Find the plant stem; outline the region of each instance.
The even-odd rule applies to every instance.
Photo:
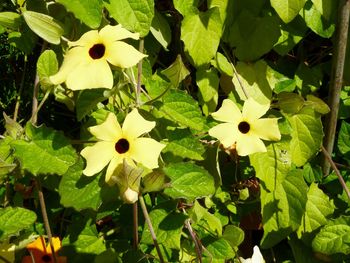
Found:
[[[240,78],[237,71],[229,54],[229,53],[223,45],[222,44],[222,48],[225,54],[225,55],[229,62],[233,70],[234,74],[235,78],[236,77],[239,84],[241,88],[243,93],[247,100],[249,98],[248,93],[240,80]]]
[[[31,113],[33,114],[32,117],[33,118],[35,118],[35,124],[37,121],[37,117],[38,113],[44,104],[48,97],[50,93],[50,90],[46,91],[46,92],[43,98],[37,107],[36,106],[35,112]],[[34,124],[33,120],[32,118],[32,123]]]
[[[38,104],[39,85],[39,79],[38,75],[36,75],[34,85],[33,95],[32,104],[32,115],[31,120],[32,124],[36,124],[37,122]]]
[[[186,220],[185,221],[185,225],[188,230],[195,245],[195,248],[197,256],[198,261],[196,262],[202,263],[202,256],[201,247],[199,246],[197,237],[193,230],[191,226],[190,220],[188,219]]]
[[[333,169],[337,176],[339,180],[342,187],[346,193],[350,201],[350,192],[343,178],[335,164],[332,159],[328,151],[322,146],[321,147],[321,148],[326,160],[327,160]]]
[[[136,89],[136,102],[137,106],[140,106],[141,100],[140,102],[141,86],[142,68],[142,60],[144,59],[141,59],[138,64],[137,84]],[[144,49],[144,40],[142,37],[139,42],[139,52],[143,53]]]
[[[340,94],[343,82],[343,75],[345,59],[349,25],[350,7],[350,0],[340,0],[338,8],[337,35],[335,43],[335,50],[333,59],[332,64],[332,72],[329,95],[329,99],[328,103],[331,110],[326,119],[325,135],[324,142],[324,147],[328,153],[332,153],[333,151],[336,130],[338,113],[339,109]],[[330,168],[330,164],[325,158],[322,163],[322,168],[324,176],[328,176]]]
[[[20,100],[21,102],[21,97],[23,90],[25,77],[27,65],[27,57],[25,54],[24,59],[23,73],[22,76],[20,86],[16,100],[15,108],[14,113],[13,119],[16,123],[17,119],[19,110]]]
[[[160,262],[163,263],[165,262],[161,253],[159,245],[157,241],[157,239],[151,222],[146,206],[142,195],[140,195],[139,198],[140,203],[143,214],[145,218],[145,220],[149,228],[152,238],[154,244],[158,255],[159,257]]]
[[[138,248],[139,239],[138,236],[138,205],[136,201],[133,205],[133,246],[136,251]]]
[[[54,263],[57,263],[56,254],[52,240],[52,235],[50,227],[48,218],[47,213],[44,197],[42,190],[41,184],[40,184],[39,180],[36,180],[36,184],[38,192],[38,194],[41,210],[45,228],[45,230],[47,234],[50,246],[52,253]]]

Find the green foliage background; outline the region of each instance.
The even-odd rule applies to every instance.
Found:
[[[37,192],[42,188],[53,235],[61,238],[63,247],[58,254],[71,262],[239,262],[238,256],[251,257],[253,246],[259,245],[266,262],[350,262],[350,219],[349,200],[335,173],[322,174],[324,159],[320,152],[323,141],[331,80],[332,61],[336,40],[337,10],[342,0],[93,0],[86,1],[68,0],[46,1],[42,0],[4,0],[0,6],[0,63],[1,79],[0,106],[5,115],[1,123],[0,161],[0,249],[9,243],[16,245],[15,263],[28,253],[24,247],[38,235],[46,235]],[[132,205],[123,203],[119,187],[105,184],[104,171],[92,177],[82,175],[85,164],[79,153],[90,137],[87,127],[103,122],[108,111],[115,112],[120,120],[136,105],[143,117],[158,123],[149,136],[167,145],[161,153],[160,168],[144,174],[141,180],[141,199],[139,204]],[[136,68],[114,71],[114,86],[112,90],[97,89],[71,92],[64,85],[53,86],[47,78],[56,73],[62,62],[67,40],[75,40],[89,30],[101,28],[108,24],[120,24],[130,31],[139,33],[143,40],[128,42],[149,55],[142,61],[142,71]],[[242,107],[245,93],[260,103],[272,103],[267,116],[278,117],[282,139],[277,142],[266,142],[267,152],[241,157],[227,152],[206,133],[216,123],[210,115],[220,107],[223,99],[229,98]],[[333,157],[348,188],[349,187],[350,137],[350,60],[347,52]],[[145,202],[159,245],[159,252],[155,246],[143,212],[134,210]],[[138,71],[144,92],[135,95],[134,86]],[[32,94],[41,102],[40,111],[32,113]],[[135,230],[139,237],[139,243],[135,244]],[[139,219],[136,229],[132,219]],[[139,95],[141,104],[135,104]]]

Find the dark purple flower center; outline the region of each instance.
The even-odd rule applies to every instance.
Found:
[[[52,261],[51,256],[46,254],[47,255],[42,256],[42,261],[45,262],[51,262]]]
[[[94,46],[89,49],[89,54],[92,59],[99,59],[104,56],[105,52],[105,46],[102,44],[95,44]]]
[[[120,154],[122,154],[128,151],[129,149],[129,143],[126,139],[122,138],[123,139],[119,139],[116,143],[115,146],[115,150]]]
[[[238,128],[239,131],[244,134],[248,133],[250,130],[250,126],[248,122],[244,121],[243,121],[239,123]]]

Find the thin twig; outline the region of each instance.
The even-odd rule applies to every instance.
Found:
[[[0,254],[0,260],[1,260],[6,263],[11,263],[11,262],[2,256]]]
[[[41,210],[45,228],[49,242],[49,243],[52,253],[54,263],[57,263],[56,253],[54,249],[54,246],[52,240],[52,235],[48,218],[47,213],[44,197],[42,190],[41,184],[40,184],[39,180],[36,180],[36,184],[38,192],[38,194]]]
[[[189,232],[193,241],[194,241],[195,247],[196,252],[198,261],[196,262],[202,263],[202,254],[201,247],[198,241],[197,235],[196,234],[193,230],[189,219],[185,220],[185,225]]]
[[[18,93],[16,100],[15,108],[13,118],[13,119],[16,123],[17,120],[21,98],[23,90],[25,78],[26,71],[27,65],[27,57],[25,54],[24,59],[23,73],[22,76]]]
[[[235,76],[244,94],[247,100],[249,98],[248,93],[242,83],[241,84],[240,78],[236,69],[230,57],[228,52],[224,46],[222,46],[222,48],[233,70]]]
[[[328,161],[336,174],[339,180],[342,187],[346,193],[350,201],[350,192],[343,178],[335,164],[332,159],[328,151],[322,146],[321,147],[321,148],[326,160]]]
[[[38,113],[46,101],[49,96],[50,92],[50,90],[46,91],[46,92],[43,98],[37,107],[36,106],[35,112],[32,112],[32,118],[33,118],[32,120],[31,120],[33,124],[34,124],[33,120],[34,118],[35,120],[35,124],[37,121],[37,117]]]
[[[137,106],[139,106],[141,101],[140,102],[141,86],[142,68],[142,63],[143,59],[141,59],[138,64],[137,84],[136,89],[136,102]],[[139,52],[143,53],[144,49],[144,40],[142,37],[139,42]]]
[[[136,201],[133,205],[133,247],[136,251],[138,248],[139,241],[138,232],[138,205]]]
[[[139,198],[140,203],[143,214],[145,218],[145,220],[149,228],[152,238],[154,244],[161,263],[163,263],[165,262],[162,255],[159,245],[157,241],[156,235],[153,228],[152,223],[149,216],[144,200],[142,195],[140,195]]]
[[[329,95],[329,106],[331,110],[327,117],[325,131],[324,146],[327,152],[332,153],[334,145],[336,130],[338,113],[339,109],[340,93],[342,88],[343,82],[343,76],[344,68],[349,25],[350,9],[350,0],[340,0],[338,8],[338,16],[339,18],[337,22],[337,36],[335,42],[335,50],[333,59],[332,64],[332,72],[330,88]],[[329,173],[330,167],[329,163],[325,158],[322,163],[322,168],[324,176],[327,176]]]
[[[35,124],[37,123],[38,103],[39,85],[39,77],[40,76],[36,75],[34,85],[33,95],[32,104],[32,114],[31,121],[34,125]]]

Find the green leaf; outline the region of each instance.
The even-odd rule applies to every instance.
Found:
[[[79,259],[83,254],[87,254],[90,258],[94,255],[99,254],[106,250],[106,247],[104,243],[102,238],[98,237],[98,235],[95,224],[90,225],[89,220],[85,222],[81,220],[76,220],[69,225],[69,234],[63,239],[62,244],[64,246],[74,246],[74,254]],[[79,262],[78,260],[74,262]]]
[[[233,258],[235,256],[235,252],[234,251],[227,241],[223,238],[216,239],[216,240],[212,238],[208,238],[207,240],[202,240],[203,244],[206,248],[209,253],[210,254],[206,257],[210,260],[208,261],[203,261],[206,262],[223,262],[222,260]],[[206,255],[206,253],[203,254]]]
[[[50,43],[54,44],[58,44],[60,43],[60,39],[63,34],[64,30],[62,28],[58,23],[54,21],[53,17],[44,14],[31,11],[24,11],[23,16],[27,24],[32,31],[45,40]]]
[[[301,12],[301,15],[304,19],[308,27],[314,32],[320,36],[326,38],[330,38],[333,34],[335,30],[335,25],[333,21],[327,21],[316,8],[315,5],[314,6],[310,0],[309,2],[307,2],[304,8]]]
[[[232,47],[236,47],[235,54],[240,61],[253,61],[259,59],[263,55],[269,52],[277,42],[280,36],[279,19],[275,14],[271,16],[267,15],[262,17],[254,14],[245,8],[238,16],[235,22],[229,30],[229,42]]]
[[[337,224],[333,225],[325,225],[312,241],[312,248],[316,251],[320,252],[324,254],[329,255],[337,253],[343,253],[347,255],[350,254],[350,226],[343,224]]]
[[[0,240],[4,240],[13,235],[17,235],[20,231],[29,228],[37,219],[36,215],[33,211],[19,207],[8,207],[4,208],[0,208]]]
[[[200,229],[205,229],[210,232],[211,235],[214,236],[220,237],[222,234],[222,225],[220,219],[213,214],[212,214],[205,208],[200,205],[197,200],[194,203],[193,207],[189,210],[189,215],[194,224],[193,223],[193,227],[196,229],[202,230]]]
[[[156,192],[164,189],[169,181],[165,174],[159,169],[155,169],[150,173],[146,175],[146,176],[142,178],[143,189],[142,190],[143,193],[152,192]]]
[[[225,56],[219,52],[217,52],[215,57],[211,62],[211,63],[216,69],[220,71],[220,72],[232,77],[234,76],[233,67]]]
[[[304,107],[299,113],[292,116],[286,116],[292,128],[291,136],[292,136],[291,144],[292,162],[298,166],[302,166],[312,157],[318,152],[321,146],[323,137],[323,128],[320,116],[310,107]]]
[[[335,9],[337,1],[329,0],[311,0],[318,12],[320,12],[321,15],[328,20],[331,18],[332,13],[333,9]]]
[[[200,110],[197,102],[191,96],[184,92],[177,90],[170,90],[163,98],[163,104],[160,109],[160,111],[164,112],[168,117],[181,125],[187,127],[200,131],[204,128],[204,119]]]
[[[76,18],[80,20],[84,23],[91,28],[95,29],[99,27],[101,23],[102,17],[102,9],[103,5],[102,4],[102,0],[91,0],[87,1],[73,0],[58,0],[57,2],[61,4],[69,11],[73,13]]]
[[[329,198],[323,191],[319,189],[317,185],[313,183],[310,186],[307,195],[307,201],[304,215],[302,219],[302,222],[298,230],[299,238],[304,233],[309,233],[317,229],[322,226],[327,224],[328,220],[327,217],[333,214],[335,206],[334,206],[333,202],[329,200]]]
[[[151,25],[154,15],[154,0],[110,0],[104,3],[111,16],[115,19],[127,29],[131,31],[140,33],[140,36],[143,37],[147,35],[150,29]]]
[[[21,16],[18,14],[14,12],[0,12],[0,26],[14,30],[18,30],[18,29],[21,24]]]
[[[149,213],[150,219],[152,223],[158,242],[168,248],[180,249],[180,242],[183,225],[185,220],[186,220],[187,216],[181,213],[175,211],[176,206],[174,202],[168,201],[157,206]],[[142,235],[141,243],[149,244],[153,244],[152,236],[146,223]]]
[[[168,22],[161,13],[159,13],[156,9],[155,11],[154,18],[153,18],[150,30],[152,34],[156,39],[163,47],[166,51],[168,46],[171,41],[171,29]]]
[[[92,90],[85,90],[80,92],[76,101],[76,112],[78,121],[80,121],[94,109],[98,103],[103,101],[107,99],[104,95],[105,90],[103,89],[96,89]]]
[[[178,10],[181,15],[185,17],[185,16],[198,12],[197,5],[198,7],[199,0],[175,0],[173,1],[175,9]]]
[[[34,127],[29,122],[26,126],[26,134],[30,141],[20,140],[14,140],[11,144],[15,149],[14,156],[20,160],[22,168],[27,170],[34,175],[45,174],[54,174],[63,175],[69,168],[69,167],[75,163],[77,159],[77,155],[75,150],[70,144],[69,140],[64,137],[63,133],[54,130],[43,125],[39,127]]]
[[[247,99],[243,91],[242,86],[245,90],[248,96],[248,97],[252,97],[258,102],[262,104],[270,103],[272,96],[272,90],[267,79],[267,72],[268,66],[262,59],[254,63],[237,62],[236,69],[237,73],[232,80],[236,90],[242,100]]]
[[[311,94],[308,94],[306,97],[307,101],[305,102],[305,106],[310,106],[317,112],[321,114],[326,114],[331,111],[330,110],[329,106],[321,99]]]
[[[218,74],[216,70],[212,68],[208,70],[201,69],[197,70],[196,75],[196,82],[198,86],[199,90],[198,96],[200,105],[202,105],[202,109],[204,114],[207,115],[210,113],[215,111],[218,103],[218,99],[219,79]]]
[[[264,236],[261,243],[262,247],[265,248],[271,247],[287,237],[289,234],[298,229],[302,221],[302,217],[304,213],[307,200],[306,194],[307,190],[307,186],[303,179],[302,174],[300,170],[293,170],[287,174],[283,180],[276,180],[276,188],[270,192],[269,189],[262,191],[261,199],[264,200],[262,208],[264,231]]]
[[[168,195],[173,198],[183,198],[192,200],[198,198],[213,195],[215,191],[214,182],[214,178],[203,168],[192,163],[177,163],[171,164],[168,167],[164,168],[165,174],[171,179],[170,187],[165,189],[164,193]]]
[[[296,81],[293,79],[291,79],[282,74],[268,66],[266,71],[267,77],[266,75],[269,85],[274,92],[278,94],[282,92],[293,92],[296,87]]]
[[[302,40],[306,33],[308,29],[303,19],[299,16],[297,16],[293,21],[287,24],[281,24],[281,35],[278,40],[274,47],[274,50],[279,54],[283,56],[285,55],[291,50]]]
[[[271,5],[275,10],[279,16],[283,21],[283,22],[288,23],[292,21],[298,14],[299,12],[304,6],[307,1],[308,0],[271,0]]]
[[[197,67],[207,64],[215,55],[217,51],[219,44],[222,32],[222,22],[220,17],[220,13],[218,7],[214,7],[205,12],[198,12],[191,14],[186,15],[182,22],[181,29],[181,39],[184,43],[184,47],[186,55],[188,55],[191,63]]]
[[[81,157],[76,164],[72,165],[64,175],[63,175],[59,185],[59,189],[58,190],[61,197],[60,203],[65,207],[72,207],[77,210],[81,210],[89,208],[97,210],[100,205],[102,201],[100,196],[101,188],[99,185],[100,176],[96,176],[88,177],[82,174],[84,167],[84,163]]]
[[[181,55],[178,55],[175,61],[167,68],[161,71],[162,74],[167,77],[175,88],[177,88],[182,81],[190,74],[190,71],[187,69],[182,60]]]
[[[20,32],[9,32],[8,37],[9,43],[27,54],[30,54],[37,43],[38,39],[37,35],[33,33],[33,31],[26,25],[28,24],[24,24],[24,28],[20,30],[22,31]]]
[[[51,50],[45,50],[40,56],[37,62],[37,73],[39,77],[40,82],[44,87],[51,86],[53,85],[49,79],[50,76],[54,74],[58,71],[58,63],[55,52]]]
[[[256,176],[260,179],[261,203],[262,222],[264,226],[264,235],[261,244],[263,248],[268,248],[273,246],[285,238],[291,233],[299,228],[305,209],[307,199],[306,194],[307,190],[307,186],[303,179],[302,170],[291,170],[291,154],[289,148],[289,141],[282,139],[280,142],[268,144],[266,153],[255,153],[250,156],[250,161],[256,172]]]
[[[350,124],[344,121],[342,121],[341,126],[338,137],[338,141],[337,145],[340,152],[345,155],[350,153]]]
[[[245,236],[244,231],[240,228],[234,225],[227,225],[225,228],[224,232],[222,237],[230,244],[232,248],[236,249],[243,241]]]
[[[278,99],[278,105],[283,112],[286,113],[294,114],[299,112],[303,107],[305,102],[302,96],[298,95],[300,94],[283,92],[281,93],[279,93],[277,97]]]
[[[164,148],[163,152],[170,152],[175,155],[180,156],[183,158],[188,158],[194,160],[204,160],[203,155],[205,151],[204,146],[200,143],[198,139],[193,136],[188,130],[180,129],[176,129],[168,135],[169,142],[165,148]]]

